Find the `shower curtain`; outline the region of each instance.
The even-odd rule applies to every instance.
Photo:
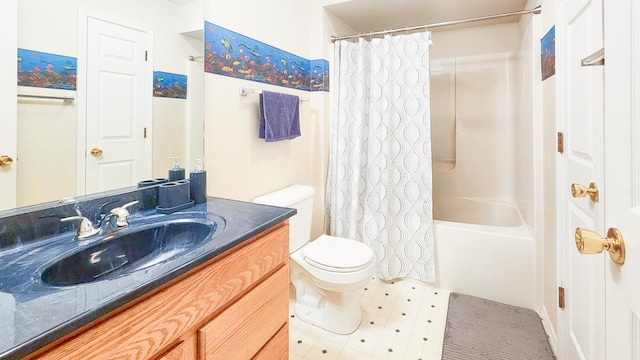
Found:
[[[334,70],[336,77],[332,88],[334,105],[332,116],[329,168],[327,190],[327,232],[332,235],[358,240],[370,246],[374,250],[376,261],[375,276],[385,280],[400,278],[414,278],[428,282],[434,282],[432,194],[429,88],[429,57],[430,33],[416,33],[356,42],[340,41],[335,42]]]

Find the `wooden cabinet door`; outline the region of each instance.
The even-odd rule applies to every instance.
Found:
[[[287,267],[282,267],[273,275],[257,286],[198,331],[198,346],[201,359],[233,359],[237,360],[250,359],[288,322],[288,293],[289,273]]]
[[[289,335],[289,327],[285,325],[281,327],[281,328],[258,353],[254,356],[252,360],[288,360]]]

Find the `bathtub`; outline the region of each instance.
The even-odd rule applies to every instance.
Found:
[[[531,308],[537,306],[534,297],[534,247],[533,238],[515,206],[509,203],[471,198],[434,198],[433,212],[434,216],[434,243],[436,274],[436,286],[443,289],[471,295],[522,307]]]

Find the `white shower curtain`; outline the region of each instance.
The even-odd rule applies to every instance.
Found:
[[[332,117],[330,155],[327,194],[327,230],[329,234],[358,240],[370,246],[376,255],[375,275],[381,279],[414,278],[429,282],[435,281],[433,249],[432,174],[429,93],[429,57],[430,33],[416,33],[355,42],[339,41],[335,43],[334,71],[336,75],[332,88],[334,105]]]

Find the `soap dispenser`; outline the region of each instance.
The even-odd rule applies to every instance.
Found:
[[[167,158],[172,159],[174,160],[174,164],[173,168],[169,170],[168,175],[168,179],[170,182],[173,181],[183,180],[185,177],[185,170],[182,168],[180,168],[179,161],[180,157],[169,157]]]
[[[206,202],[206,172],[203,168],[202,161],[201,159],[196,159],[194,169],[190,174],[190,194],[191,200],[195,201],[195,203],[201,203]]]

